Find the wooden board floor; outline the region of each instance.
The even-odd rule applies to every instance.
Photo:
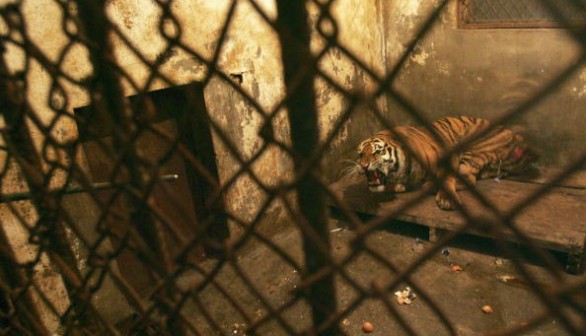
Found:
[[[554,187],[536,201],[526,206],[512,221],[513,225],[540,247],[573,254],[573,258],[578,257],[581,269],[586,242],[586,190],[578,188]],[[424,225],[432,229],[459,231],[468,221],[461,211],[443,211],[438,208],[432,195],[425,195],[421,192],[410,192],[398,194],[386,193],[371,193],[368,189],[364,176],[352,175],[342,178],[330,186],[335,192],[354,212],[378,216],[387,216],[392,215],[393,219]],[[484,180],[478,182],[477,189],[498,211],[504,216],[544,186],[540,184],[506,180]],[[510,229],[498,224],[500,222],[494,211],[484,205],[469,191],[464,190],[459,192],[463,202],[463,207],[471,216],[470,224],[466,229],[467,233],[500,238],[515,242],[522,242],[517,235]],[[419,202],[405,209],[405,205],[419,197],[423,197]],[[331,205],[335,208],[340,206],[336,204]],[[500,228],[495,231],[490,231],[495,228]],[[480,223],[488,225],[484,227]]]

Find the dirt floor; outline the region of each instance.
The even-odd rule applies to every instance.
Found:
[[[532,290],[530,284],[516,270],[514,263],[504,255],[491,240],[468,236],[462,236],[448,244],[447,249],[434,254],[410,276],[410,280],[416,296],[410,304],[398,304],[394,292],[403,290],[409,285],[403,282],[383,293],[384,301],[377,295],[371,295],[374,283],[383,286],[391,283],[396,277],[389,267],[362,249],[345,268],[346,278],[337,277],[338,308],[347,311],[340,324],[347,335],[364,335],[363,324],[370,321],[375,330],[369,335],[409,335],[405,328],[411,328],[416,335],[484,335],[523,325],[546,311],[546,307]],[[234,263],[219,264],[215,261],[208,261],[203,267],[207,272],[218,271],[215,281],[202,286],[202,276],[196,272],[184,276],[179,280],[182,287],[199,293],[197,299],[186,304],[184,312],[195,319],[193,325],[203,335],[287,335],[308,330],[311,317],[308,305],[296,295],[300,281],[299,271],[285,260],[300,264],[302,254],[299,234],[293,229],[276,234],[270,241],[285,252],[281,256],[259,241],[252,241]],[[390,261],[399,270],[403,270],[431,246],[426,228],[411,224],[397,222],[375,231],[366,239],[365,246]],[[530,257],[525,249],[514,245],[506,245],[523,256],[523,265],[543,290],[553,289],[558,283],[578,281],[585,277],[565,274],[557,280],[543,264]],[[343,260],[350,252],[356,233],[343,228],[337,220],[330,222],[332,245],[336,260]],[[545,317],[538,326],[522,335],[569,335],[560,325],[559,317]],[[427,297],[435,302],[449,323],[443,322],[429,304]],[[586,307],[586,293],[578,300]],[[490,306],[493,312],[487,313],[482,310],[483,306]],[[569,312],[574,321],[580,318],[573,312]],[[586,323],[582,314],[580,324],[585,328]],[[407,327],[401,326],[398,320],[403,320]],[[453,265],[459,266],[462,270],[452,269]],[[557,256],[563,264],[563,256]]]

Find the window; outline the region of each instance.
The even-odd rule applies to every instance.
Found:
[[[459,24],[460,28],[534,28],[557,27],[582,27],[586,26],[586,0],[460,0],[458,4]]]

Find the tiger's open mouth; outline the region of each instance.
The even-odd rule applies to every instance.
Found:
[[[387,179],[386,175],[376,168],[375,170],[368,170],[365,172],[368,180],[369,190],[373,192],[383,192],[385,189],[386,179]]]

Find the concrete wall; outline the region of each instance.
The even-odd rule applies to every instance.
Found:
[[[492,119],[517,106],[571,65],[575,64],[580,52],[580,46],[563,29],[461,29],[457,27],[457,1],[451,1],[430,33],[420,42],[404,67],[395,86],[431,118],[449,115],[469,115]],[[542,102],[513,122],[526,126],[533,142],[542,150],[542,164],[547,166],[562,167],[583,153],[586,134],[583,130],[586,125],[586,69],[582,69]],[[387,62],[389,69],[393,66],[430,12],[440,1],[400,0],[385,3],[385,29],[387,48]],[[402,116],[402,109],[390,102],[389,117]]]
[[[206,65],[189,52],[194,52],[206,60],[211,60],[218,48],[217,44],[231,1],[196,1],[178,0],[173,2],[172,10],[181,28],[181,47],[166,49],[167,43],[159,30],[161,14],[154,2],[149,0],[118,0],[108,2],[108,14],[130,43],[113,36],[116,60],[129,76],[123,83],[127,96],[141,90],[151,90],[207,78]],[[276,34],[265,20],[246,2],[238,2],[218,57],[218,66],[226,76],[234,75],[241,79],[241,88],[260,106],[258,110],[222,80],[214,76],[206,89],[207,106],[215,122],[229,137],[243,159],[251,158],[264,148],[262,139],[258,134],[268,115],[277,114],[272,123],[277,140],[288,141],[288,129],[283,109],[276,110],[284,96],[278,41]],[[385,70],[385,49],[382,21],[381,1],[365,3],[358,0],[337,1],[333,10],[339,29],[339,42],[381,77]],[[64,52],[63,70],[73,78],[82,79],[92,72],[84,45],[77,44],[63,52],[68,40],[62,31],[60,19],[61,9],[50,0],[29,1],[24,1],[23,9],[27,17],[30,37],[50,59],[55,60]],[[81,88],[62,80],[65,95],[50,95],[51,77],[34,61],[28,72],[30,89],[28,98],[37,114],[48,123],[56,114],[47,104],[48,100],[60,101],[67,111],[88,104],[88,96]],[[375,88],[372,79],[337,48],[329,48],[319,65],[320,69],[345,90],[357,90],[368,94]],[[364,113],[356,113],[334,137],[333,145],[326,150],[326,157],[337,165],[346,152],[353,152],[355,144],[346,140],[361,137],[366,129],[369,133],[377,128],[375,120]],[[270,186],[291,179],[291,163],[288,155],[271,145],[252,167],[262,183]],[[347,102],[342,94],[321,79],[316,83],[322,140],[329,136]],[[251,220],[262,202],[249,202],[265,197],[245,174],[227,193],[228,205],[235,215]],[[239,165],[220,138],[215,136],[221,180],[226,181],[239,171]],[[54,136],[63,141],[75,138],[77,133],[74,121],[62,117],[54,128]],[[137,56],[133,48],[150,62],[162,57],[163,61],[159,70],[167,79],[149,80],[150,71]],[[277,11],[272,0],[256,1],[270,20],[274,20]],[[22,54],[16,49],[11,49],[7,56],[15,70],[22,68]],[[326,48],[326,42],[315,33],[312,48],[317,53]],[[313,25],[318,23],[319,9],[312,4],[310,20]],[[171,20],[165,20],[162,25],[170,32],[176,31]],[[329,165],[324,174],[333,178],[338,171]],[[43,146],[43,136],[37,133],[38,146]],[[379,104],[383,109],[386,102],[382,99]],[[366,111],[366,107],[358,106],[358,111]]]
[[[206,102],[213,119],[229,138],[245,160],[265,151],[253,165],[253,171],[261,183],[271,187],[292,178],[292,163],[287,153],[274,146],[265,147],[259,132],[267,116],[277,113],[272,124],[277,140],[288,142],[288,127],[284,110],[276,110],[284,96],[284,85],[281,74],[280,51],[276,34],[268,23],[246,2],[238,2],[218,59],[218,65],[224,74],[239,77],[241,87],[262,109],[257,109],[222,80],[214,76],[206,90]],[[366,3],[356,0],[338,1],[334,9],[334,15],[340,27],[339,40],[380,75],[385,71],[383,25],[371,23],[382,20],[379,1]],[[231,1],[181,1],[174,1],[173,9],[182,27],[182,43],[209,60],[217,50],[217,40],[220,35]],[[153,7],[148,7],[148,1],[113,1],[110,7],[111,17],[142,52],[153,59],[161,54],[164,42],[160,40],[157,25],[159,17]],[[259,189],[251,176],[244,174],[227,192],[227,205],[234,216],[246,221],[253,219],[266,200],[266,194]],[[335,48],[326,53],[319,67],[345,89],[373,90],[372,80]],[[206,68],[201,61],[179,48],[173,48],[161,69],[176,84],[205,78]],[[329,135],[346,102],[342,95],[323,81],[316,83],[322,140]],[[333,145],[326,153],[328,159],[338,164],[346,152],[355,145],[345,140],[358,137],[365,127],[374,131],[373,119],[358,113],[337,134]],[[215,136],[221,181],[227,181],[240,172],[240,166],[234,155],[229,152],[220,137]],[[149,73],[128,49],[119,44],[117,59],[140,84]],[[266,212],[266,222],[279,221],[282,216],[281,207],[273,203]],[[273,1],[257,1],[270,21],[276,17],[276,8]],[[313,49],[317,54],[325,48],[325,41],[314,32]],[[310,6],[310,22],[317,26],[319,12],[317,6]],[[333,179],[339,169],[324,169],[327,176]],[[168,85],[158,82],[152,88]],[[239,231],[238,226],[233,226],[232,231]]]

